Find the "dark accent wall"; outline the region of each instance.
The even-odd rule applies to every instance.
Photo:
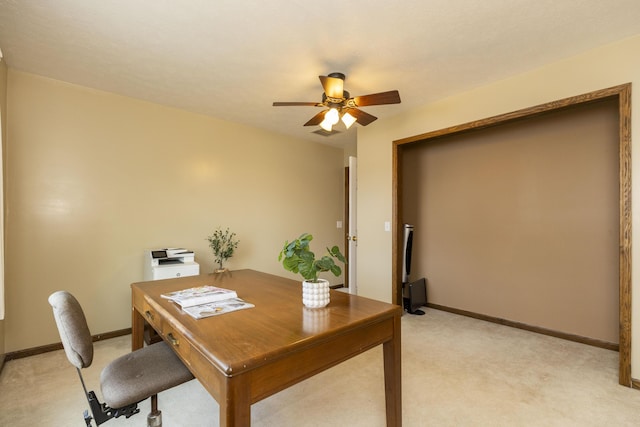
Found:
[[[429,302],[455,308],[613,343],[618,343],[618,239],[619,233],[618,102],[611,99],[580,105],[495,127],[443,137],[430,142],[408,144],[402,150],[403,222],[415,224],[413,278],[424,277],[428,279]]]

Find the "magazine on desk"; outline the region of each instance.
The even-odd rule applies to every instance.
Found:
[[[254,307],[255,306],[237,297],[219,301],[187,307],[183,307],[183,311],[195,318],[198,319],[214,316],[240,310]]]
[[[237,294],[235,291],[208,285],[206,285],[173,292],[161,295],[161,297],[175,302],[183,308],[215,302],[232,298],[237,298]]]

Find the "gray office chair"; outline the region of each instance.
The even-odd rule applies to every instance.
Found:
[[[115,417],[119,417],[123,415],[127,418],[139,412],[138,403],[150,397],[152,409],[148,417],[148,427],[162,427],[161,413],[157,407],[157,394],[194,378],[191,373],[168,345],[163,342],[147,346],[116,359],[102,370],[100,379],[102,395],[105,403],[100,403],[93,391],[88,392],[80,369],[90,367],[93,359],[93,341],[82,308],[74,296],[65,291],[59,291],[52,294],[48,300],[53,309],[53,313],[67,358],[76,367],[95,422],[99,425]],[[84,417],[87,426],[91,426],[92,417],[85,410]]]

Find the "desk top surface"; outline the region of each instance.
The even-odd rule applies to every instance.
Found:
[[[302,350],[328,340],[341,333],[361,328],[401,315],[402,310],[399,306],[331,290],[331,302],[327,307],[319,309],[308,309],[303,306],[301,282],[251,270],[240,270],[216,274],[209,274],[157,281],[135,283],[131,285],[134,298],[142,296],[162,315],[164,321],[168,321],[184,335],[213,363],[222,371],[227,373],[244,371],[278,358],[289,352]],[[240,298],[256,306],[252,308],[201,319],[195,319],[183,312],[178,305],[161,297],[163,293],[203,285],[211,285],[235,290]]]

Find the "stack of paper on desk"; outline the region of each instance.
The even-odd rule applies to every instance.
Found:
[[[183,311],[197,319],[218,315],[242,309],[254,307],[254,305],[246,302],[238,297],[236,292],[232,290],[206,285],[173,292],[161,295],[162,297],[173,301],[182,307]]]
[[[198,305],[219,301],[231,298],[237,298],[237,294],[235,291],[206,285],[208,286],[203,286],[186,289],[161,295],[162,297],[175,302],[183,308]]]
[[[184,311],[191,316],[198,319],[223,314],[238,310],[255,307],[254,305],[246,302],[239,298],[231,298],[221,301],[187,307],[183,307],[183,311]]]

